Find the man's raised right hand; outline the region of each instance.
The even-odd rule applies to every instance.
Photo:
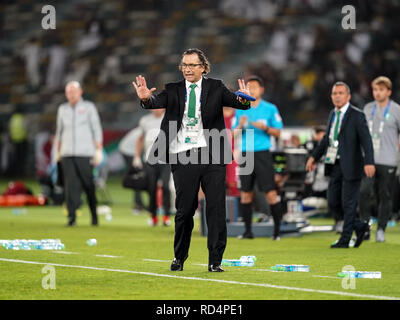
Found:
[[[139,75],[140,76],[136,77],[136,81],[132,82],[132,84],[135,89],[138,96],[140,100],[145,101],[145,102],[149,100],[152,94],[156,89],[154,87],[150,89],[147,88],[147,86],[145,78],[143,76]]]

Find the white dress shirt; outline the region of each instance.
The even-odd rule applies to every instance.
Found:
[[[202,78],[196,84],[195,92],[196,98],[196,109],[195,116],[198,120],[199,129],[197,143],[185,143],[185,139],[187,135],[186,130],[186,126],[188,123],[188,117],[189,97],[191,90],[190,85],[193,84],[185,79],[186,92],[185,107],[181,126],[178,130],[177,136],[171,141],[169,151],[170,149],[170,153],[177,153],[189,150],[193,148],[207,147],[207,144],[203,130],[203,127],[201,115],[201,100]]]

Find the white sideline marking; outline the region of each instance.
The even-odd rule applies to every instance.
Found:
[[[78,254],[80,253],[76,252],[60,251],[52,251],[50,252],[61,254],[65,254],[69,255],[74,254]],[[104,254],[103,255],[101,254],[96,254],[98,255],[93,255],[98,257],[113,258],[121,258],[121,256],[108,255]]]
[[[323,290],[304,288],[284,286],[275,285],[266,283],[251,283],[236,281],[227,280],[192,277],[181,276],[166,274],[160,274],[148,272],[143,272],[130,270],[126,270],[105,268],[85,266],[60,264],[54,263],[30,261],[11,259],[0,258],[0,261],[9,262],[28,264],[43,265],[49,265],[68,268],[73,268],[93,270],[102,271],[126,273],[144,275],[158,277],[173,278],[177,279],[192,280],[221,283],[230,284],[235,284],[248,286],[265,287],[269,288],[278,289],[316,293],[328,294],[352,297],[376,299],[389,300],[400,300],[400,297],[378,296],[374,295],[350,293],[350,292],[335,291]]]
[[[316,275],[312,275],[312,277],[328,278],[337,279],[339,280],[340,279],[342,278],[332,276],[328,276]]]
[[[247,270],[256,271],[268,272],[277,273],[282,273],[282,271],[279,271],[267,269],[254,269],[250,268]],[[166,260],[148,259],[143,259],[143,261],[158,262],[170,262],[170,260]],[[314,275],[311,276],[314,277],[328,278],[335,279],[340,279],[340,278],[332,276]],[[192,265],[205,266],[209,266],[206,264],[199,264],[193,263]]]
[[[311,276],[314,277],[327,278],[338,279],[342,279],[337,277],[331,276],[315,275],[314,275]],[[261,271],[272,272],[276,272],[281,273],[282,271],[271,270],[267,269],[252,269],[255,271]]]
[[[274,272],[280,272],[280,271],[265,269],[254,269],[252,270],[259,271]]]
[[[166,260],[150,259],[142,259],[143,261],[156,262],[168,262],[168,263],[172,261],[170,260]],[[204,266],[208,266],[208,264],[202,264],[192,263],[192,265]]]
[[[79,254],[77,252],[73,252],[63,251],[52,251],[50,252],[61,254],[68,254],[66,255],[75,254]]]
[[[150,259],[143,259],[143,261],[158,262],[171,262],[171,260],[164,260]]]

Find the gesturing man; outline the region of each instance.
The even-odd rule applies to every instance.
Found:
[[[338,242],[331,245],[331,248],[348,248],[353,231],[355,231],[357,236],[356,244],[353,246],[358,247],[362,243],[365,232],[368,230],[368,223],[360,220],[356,218],[356,212],[361,180],[364,172],[367,177],[372,177],[375,173],[373,147],[365,116],[362,111],[350,105],[350,89],[346,83],[342,82],[336,82],[332,89],[331,96],[332,102],[335,108],[331,111],[328,122],[328,127],[325,135],[316,148],[307,162],[306,167],[307,171],[315,170],[317,161],[325,154],[325,175],[331,176],[328,188],[328,201],[329,207],[338,211],[343,210],[344,216],[343,230],[340,238]]]
[[[223,105],[241,109],[247,109],[251,106],[249,101],[239,98],[224,85],[221,80],[209,78],[205,76],[210,70],[210,65],[204,53],[198,49],[189,49],[183,53],[179,68],[182,72],[183,80],[165,85],[165,89],[158,94],[154,95],[155,88],[148,88],[144,77],[138,76],[133,85],[144,109],[166,108],[166,112],[162,121],[159,135],[153,146],[147,161],[152,162],[160,160],[170,163],[176,191],[176,205],[174,251],[175,256],[171,265],[171,271],[181,271],[188,256],[192,230],[194,225],[193,217],[198,204],[198,193],[200,185],[205,194],[206,204],[206,216],[208,231],[208,240],[207,244],[209,252],[208,267],[209,272],[222,272],[221,261],[226,245],[227,234],[226,221],[225,194],[226,164],[232,161],[231,147],[226,135],[223,114]],[[243,80],[238,80],[240,91],[250,94]]]

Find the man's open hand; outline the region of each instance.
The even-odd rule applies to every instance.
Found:
[[[139,75],[140,76],[136,77],[136,81],[132,82],[132,84],[135,89],[138,96],[140,100],[146,101],[149,100],[152,94],[156,89],[154,87],[150,89],[147,88],[147,86],[145,78],[143,76]]]

